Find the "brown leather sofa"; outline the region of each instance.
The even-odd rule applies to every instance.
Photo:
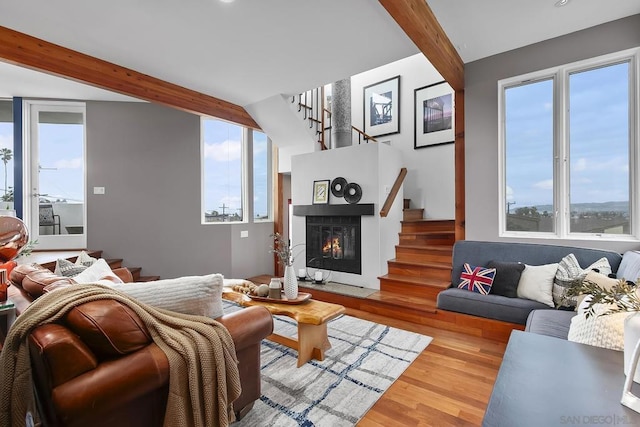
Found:
[[[41,326],[32,331],[29,340],[35,387],[40,414],[45,426],[163,426],[169,381],[169,367],[167,357],[152,340],[143,323],[133,311],[115,300],[100,300],[83,304],[74,308],[58,322]],[[239,364],[242,393],[234,403],[235,416],[240,419],[252,408],[254,401],[260,397],[260,342],[273,331],[273,321],[269,311],[262,307],[251,307],[217,318],[232,335]],[[29,287],[28,280],[12,272],[11,278]],[[52,278],[48,285],[61,285]]]

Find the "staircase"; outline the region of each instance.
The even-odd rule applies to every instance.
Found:
[[[314,133],[317,142],[320,150],[332,149],[331,133],[332,123],[332,114],[325,104],[325,91],[324,86],[318,88],[312,89],[291,97],[291,102],[292,108],[297,109],[298,116],[304,121],[308,123],[309,130]],[[377,142],[377,140],[354,126],[351,126],[352,134],[352,143],[357,144],[373,142]]]
[[[423,219],[424,209],[409,209],[409,201],[405,198],[405,208],[403,212],[402,230],[399,234],[399,243],[396,247],[396,258],[388,261],[388,274],[380,277],[380,291],[421,298],[434,303],[439,292],[447,288],[451,282],[452,256],[452,248],[455,241],[454,220],[437,220]]]

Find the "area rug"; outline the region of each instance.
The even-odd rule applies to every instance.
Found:
[[[342,315],[328,323],[328,333],[332,348],[325,352],[325,360],[321,362],[313,360],[296,369],[297,351],[263,339],[261,354],[262,395],[246,417],[233,426],[292,426],[319,427],[354,426],[388,388],[427,346],[433,338],[346,315]],[[274,330],[281,335],[295,337],[297,330],[296,322],[284,316],[274,316]],[[224,300],[225,314],[243,308]]]

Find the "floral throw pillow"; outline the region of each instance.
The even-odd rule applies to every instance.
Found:
[[[495,277],[496,269],[494,268],[489,268],[472,266],[465,262],[459,281],[458,288],[467,290],[485,295],[489,294]]]

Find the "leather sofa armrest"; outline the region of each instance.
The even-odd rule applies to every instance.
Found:
[[[61,420],[74,420],[74,425],[90,425],[102,418],[107,419],[110,413],[116,412],[142,396],[155,393],[167,387],[169,382],[169,364],[167,358],[157,345],[153,344],[121,358],[100,363],[97,368],[87,372],[53,389],[52,394],[52,401]],[[153,409],[157,411],[163,411],[163,405]],[[166,391],[159,392],[166,400]]]
[[[113,273],[125,283],[132,283],[133,281],[133,277],[131,272],[125,267],[120,267],[122,268],[112,269]]]
[[[270,313],[266,308],[258,306],[251,306],[235,312],[224,315],[215,319],[225,326],[230,333],[237,351],[241,350],[251,345],[258,343],[273,332],[273,319]]]

